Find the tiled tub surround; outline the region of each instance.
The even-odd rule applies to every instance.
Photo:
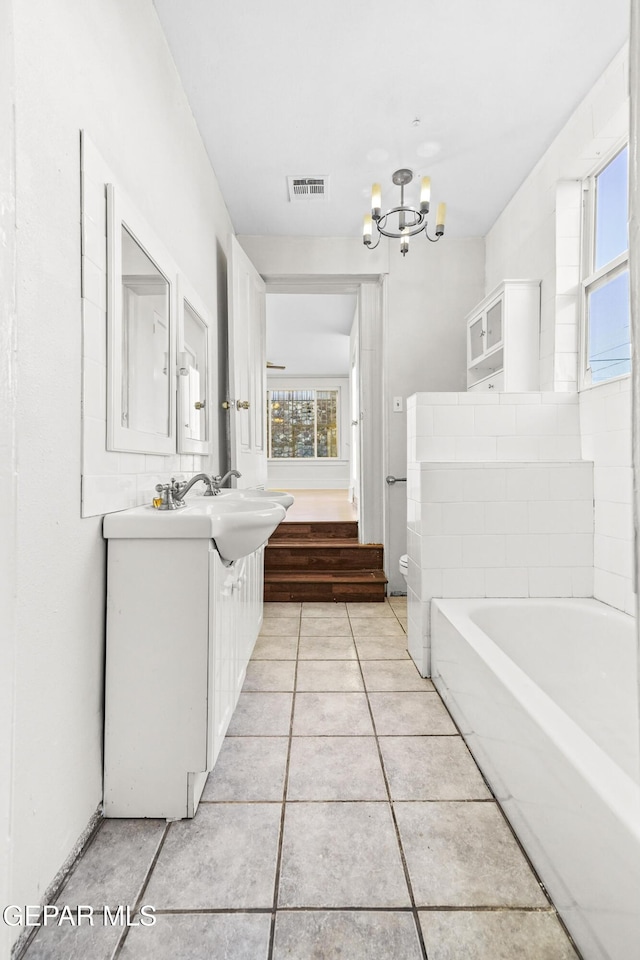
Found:
[[[586,960],[629,960],[637,955],[640,936],[640,805],[636,636],[634,619],[596,600],[436,600],[433,604],[433,679],[578,944]]]
[[[594,499],[595,503],[594,534],[594,597],[630,614],[635,614],[636,604],[633,569],[633,517],[632,498],[633,482],[631,436],[631,416],[632,406],[630,377],[626,377],[582,391],[579,398],[583,457],[594,463]]]
[[[61,892],[60,903],[153,905],[158,911],[156,926],[124,928],[54,926],[41,929],[27,951],[27,960],[55,957],[136,960],[191,956],[236,960],[329,960],[340,955],[354,960],[483,960],[516,956],[522,960],[578,960],[573,947],[431,682],[420,678],[406,652],[404,600],[395,598],[382,604],[267,604],[263,628],[231,728],[194,820],[177,822],[106,820]]]
[[[433,597],[589,597],[593,595],[593,464],[577,460],[564,462],[460,462],[411,464],[408,469],[408,593],[409,651],[423,675],[430,675],[430,606]]]

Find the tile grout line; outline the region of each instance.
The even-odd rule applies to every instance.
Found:
[[[374,733],[375,742],[388,800],[389,811],[391,816],[403,870],[411,904],[411,911],[414,921],[420,952],[423,960],[428,960],[427,952],[409,872],[393,805],[389,783],[380,745],[377,729],[370,701],[368,688],[366,684],[358,647],[353,637],[357,660],[361,676],[368,709]],[[350,612],[347,606],[347,614],[352,632]]]
[[[134,904],[133,916],[135,916],[142,903],[142,899],[145,893],[158,860],[167,838],[171,827],[171,821],[167,821],[155,852],[148,869],[144,877]],[[119,938],[111,955],[110,960],[115,960],[121,953],[130,931],[130,927],[125,927],[121,937]]]
[[[300,608],[300,615],[298,619],[298,628],[291,708],[286,759],[284,775],[281,814],[279,829],[278,845],[274,883],[274,890],[267,956],[267,960],[272,960],[273,955],[278,904],[280,878],[281,872],[288,784],[294,721],[298,666],[299,658],[300,637],[302,617],[302,602]]]

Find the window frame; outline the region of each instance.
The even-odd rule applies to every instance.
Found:
[[[614,145],[598,162],[590,174],[583,182],[582,242],[580,278],[580,390],[589,389],[627,378],[631,375],[630,372],[615,375],[601,380],[593,381],[591,368],[589,364],[589,295],[601,288],[629,269],[629,248],[596,270],[595,266],[597,178],[625,149],[629,150],[629,140],[626,136]]]
[[[343,387],[335,382],[322,386],[311,386],[301,382],[285,386],[267,386],[267,459],[276,463],[332,463],[336,463],[344,459],[342,452],[342,431],[341,427],[342,405],[342,397]],[[272,457],[271,414],[271,393],[276,392],[295,392],[304,390],[314,393],[314,406],[316,402],[318,392],[334,391],[337,395],[336,404],[336,443],[337,455],[333,457],[320,457],[316,456],[308,457]],[[317,404],[315,408],[314,431],[314,448],[317,454]]]

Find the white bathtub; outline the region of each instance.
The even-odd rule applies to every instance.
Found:
[[[433,679],[586,960],[638,960],[640,956],[640,763],[638,743],[638,683],[635,620],[595,600],[481,600],[434,600],[432,604]]]

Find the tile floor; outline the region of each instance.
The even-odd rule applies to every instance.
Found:
[[[406,601],[393,598],[383,604],[268,604],[246,683],[215,769],[208,781],[196,817],[190,821],[105,820],[61,892],[60,904],[153,906],[158,912],[155,926],[42,928],[25,953],[28,960],[422,960],[574,960],[576,954],[431,682],[419,677],[405,649]]]

